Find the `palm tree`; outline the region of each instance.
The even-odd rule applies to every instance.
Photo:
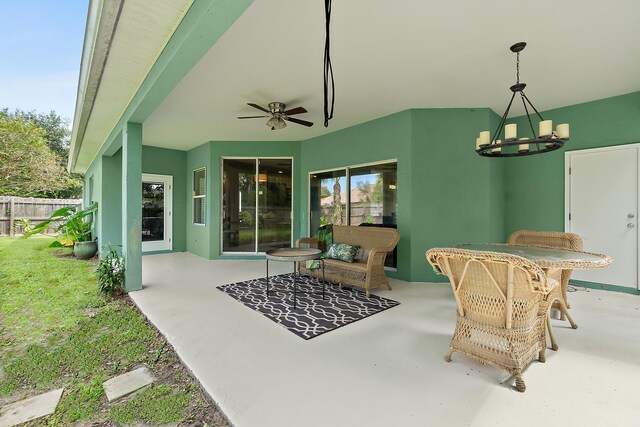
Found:
[[[371,184],[367,181],[357,181],[357,189],[360,194],[360,201],[363,205],[362,221],[366,222],[367,217],[370,216],[371,210],[372,192],[372,188]]]
[[[334,182],[333,189],[333,200],[332,204],[333,210],[333,224],[338,225],[342,225],[342,212],[343,212],[341,200],[341,186],[339,181],[340,177],[336,177]]]

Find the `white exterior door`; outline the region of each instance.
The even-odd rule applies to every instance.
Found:
[[[172,176],[160,175],[142,174],[142,252],[156,251],[172,250]]]
[[[613,262],[609,268],[583,271],[575,270],[571,278],[599,283],[638,288],[638,145],[631,146],[579,151],[566,153],[566,160],[568,176],[566,193],[568,218],[566,224],[566,230],[579,235],[584,239],[584,251],[603,253],[613,257]]]

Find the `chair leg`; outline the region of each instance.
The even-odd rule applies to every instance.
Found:
[[[546,348],[544,348],[539,352],[539,356],[538,359],[541,363],[545,363],[546,361],[546,356],[545,354]]]
[[[447,362],[451,362],[451,357],[454,351],[454,349],[450,347],[449,351],[445,356],[445,361]]]
[[[523,381],[521,370],[517,370],[514,375],[515,379],[516,387],[519,392],[523,392],[526,390],[526,386],[524,380]]]
[[[552,350],[557,351],[558,347],[555,341],[555,338],[552,329],[550,311],[547,318],[547,328],[549,333],[551,344],[551,346]]]
[[[391,283],[387,283],[388,290],[392,290],[392,288],[390,284]]]

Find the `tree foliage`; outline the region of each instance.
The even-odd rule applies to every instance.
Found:
[[[68,159],[70,138],[69,120],[58,115],[53,110],[46,114],[33,111],[27,112],[17,109],[11,113],[7,108],[0,110],[0,115],[9,118],[22,118],[25,122],[32,123],[45,130],[45,140],[50,149],[59,157],[61,166],[66,169]]]
[[[0,113],[0,195],[43,197],[71,197],[79,195],[81,191],[81,181],[68,174],[62,165],[60,157],[50,147],[47,137],[48,131],[44,129],[34,120],[27,120],[18,114],[8,114],[3,109]],[[64,137],[60,142],[64,148]],[[56,123],[51,119],[50,124]]]

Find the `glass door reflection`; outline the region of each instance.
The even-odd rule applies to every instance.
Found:
[[[291,247],[292,180],[292,168],[290,159],[260,159],[258,167],[258,252],[265,252],[270,249]]]
[[[225,159],[223,165],[223,252],[255,252],[256,238],[256,167],[255,159]]]
[[[141,232],[142,248],[143,252],[168,250],[172,249],[171,211],[172,207],[172,176],[162,175],[143,174],[142,179],[142,225]]]
[[[153,241],[160,241],[164,240],[164,191],[165,193],[164,183],[158,182],[142,182],[142,242]]]
[[[223,160],[222,231],[222,253],[262,253],[274,248],[291,247],[292,229],[292,159],[238,159],[228,158]]]

